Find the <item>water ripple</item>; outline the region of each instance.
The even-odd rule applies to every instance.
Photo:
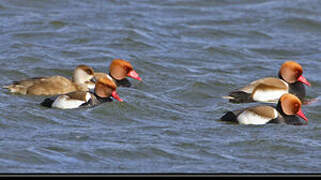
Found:
[[[107,72],[109,63],[115,58],[122,58],[130,61],[143,79],[142,83],[130,78],[132,88],[117,88],[118,92],[125,101],[121,103],[116,101],[88,109],[84,108],[71,110],[49,109],[38,105],[46,97],[40,97],[13,95],[4,89],[0,89],[0,130],[0,141],[3,148],[0,151],[1,172],[6,173],[139,173],[181,173],[318,173],[320,168],[320,112],[319,89],[321,85],[319,79],[320,65],[320,3],[316,0],[306,1],[250,0],[235,2],[229,0],[219,1],[178,0],[162,1],[104,1],[72,0],[52,2],[47,0],[31,0],[26,3],[22,1],[0,1],[0,41],[0,70],[3,74],[0,78],[0,86],[5,85],[15,80],[41,76],[60,75],[71,78],[74,67],[79,64],[87,64],[100,72]],[[309,125],[300,127],[274,124],[262,126],[249,126],[226,123],[218,120],[226,111],[250,106],[247,104],[231,104],[221,98],[229,91],[240,87],[255,79],[268,76],[277,76],[278,68],[286,60],[297,60],[303,67],[305,76],[313,85],[307,88],[308,99],[318,99],[313,103],[302,107],[309,120]]]

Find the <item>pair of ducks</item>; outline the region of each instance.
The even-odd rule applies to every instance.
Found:
[[[11,91],[9,92],[25,95],[54,96],[54,97],[47,98],[40,104],[47,107],[53,107],[63,109],[69,109],[83,107],[94,106],[106,102],[112,101],[111,97],[119,101],[123,101],[119,96],[116,90],[118,86],[129,87],[132,85],[127,78],[128,77],[141,81],[142,80],[129,62],[121,59],[116,59],[111,62],[109,69],[109,74],[99,72],[95,73],[93,69],[86,65],[78,65],[75,69],[71,80],[61,76],[39,77],[32,78],[19,81],[14,81],[12,85],[3,86]]]
[[[251,124],[255,125],[271,123],[283,123],[295,125],[300,125],[307,124],[308,120],[302,111],[301,108],[305,95],[305,89],[304,84],[310,86],[312,85],[302,76],[303,72],[301,65],[294,61],[285,61],[280,68],[278,75],[278,78],[270,77],[260,79],[252,82],[244,87],[231,92],[222,98],[229,99],[229,102],[236,103],[249,103],[253,102],[274,103],[272,104],[260,105],[254,106],[239,110],[231,111],[228,112],[220,118],[223,121],[235,122],[241,124]],[[302,122],[298,117],[302,118],[306,123]]]

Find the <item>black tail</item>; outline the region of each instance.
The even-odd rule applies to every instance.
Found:
[[[229,98],[229,102],[234,103],[249,103],[254,102],[254,101],[251,96],[252,95],[243,91],[234,91],[230,93],[229,96],[230,97],[232,98]]]
[[[46,107],[51,107],[54,101],[54,100],[50,98],[47,98],[42,102],[39,104]]]
[[[220,118],[223,122],[224,121],[237,122],[237,118],[236,120],[237,116],[232,112],[230,111],[228,112],[223,116]]]

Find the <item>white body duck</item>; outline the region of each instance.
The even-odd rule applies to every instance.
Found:
[[[99,104],[112,101],[111,97],[112,97],[121,102],[123,101],[118,95],[116,90],[117,86],[116,85],[113,81],[108,78],[100,78],[96,83],[95,87],[94,92],[84,91],[76,91],[69,93],[50,98],[47,98],[40,104],[47,107],[50,107],[62,109],[70,109],[82,107],[87,107],[99,105]]]
[[[283,123],[295,125],[303,125],[308,123],[308,120],[303,113],[301,109],[301,102],[299,98],[292,94],[287,93],[282,95],[278,102],[277,106],[261,105],[255,106],[243,109],[242,110],[230,111],[220,118],[222,121],[226,121],[235,122],[240,124],[251,125],[260,125],[270,123]],[[304,119],[305,123],[301,121],[298,117]]]
[[[89,89],[93,89],[95,86],[95,82],[93,82],[94,76],[94,71],[91,67],[84,65],[80,65],[75,68],[73,75],[72,80],[70,80],[62,76],[38,77],[23,80],[19,81],[15,81],[10,85],[4,86],[4,88],[9,89],[10,92],[19,94],[24,95],[53,95],[64,94],[66,93],[80,90],[85,91]]]
[[[293,61],[286,61],[281,67],[279,73],[279,78],[270,77],[264,78],[254,81],[242,88],[234,91],[230,92],[228,96],[225,96],[222,98],[229,99],[230,102],[235,103],[263,102],[277,103],[279,99],[282,95],[286,93],[290,93],[296,95],[303,102],[305,95],[305,88],[303,84],[310,86],[310,83],[302,76],[303,70],[301,66],[297,63]]]

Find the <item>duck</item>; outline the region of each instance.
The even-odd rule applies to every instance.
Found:
[[[95,82],[94,71],[91,67],[82,64],[77,66],[74,70],[73,75],[71,80],[65,77],[59,75],[44,77],[35,77],[18,81],[14,81],[13,83],[9,85],[3,86],[3,88],[8,89],[12,93],[23,95],[29,95],[46,96],[63,94],[71,92],[80,90],[85,91],[89,89],[93,89],[95,86]]]
[[[312,86],[309,82],[303,75],[303,70],[302,66],[298,63],[294,61],[285,61],[281,66],[278,74],[278,78],[276,77],[267,77],[250,82],[250,83],[242,88],[229,92],[228,96],[223,96],[224,99],[229,99],[229,102],[234,103],[245,103],[258,102],[277,103],[279,99],[282,95],[286,93],[290,93],[295,95],[302,101],[304,101],[305,94],[305,88],[304,84],[308,86]]]
[[[123,99],[120,98],[116,90],[117,89],[117,85],[110,79],[106,77],[102,77],[96,81],[94,92],[88,91],[76,91],[44,99],[40,104],[41,105],[49,108],[68,109],[72,109],[82,107],[92,107],[107,102],[111,102],[113,101],[111,97],[123,103]]]
[[[114,59],[111,63],[109,67],[109,73],[97,72],[95,72],[95,78],[98,79],[102,77],[107,77],[111,79],[115,82],[118,87],[130,87],[131,85],[130,81],[125,77],[129,77],[137,80],[142,81],[141,77],[139,75],[134,69],[130,62],[127,61],[122,59]]]
[[[240,110],[230,111],[223,115],[219,120],[233,122],[240,124],[247,125],[261,125],[271,123],[281,123],[293,125],[304,125],[308,124],[308,118],[304,114],[301,109],[302,104],[300,99],[296,96],[287,92],[286,94],[282,95],[278,102],[276,106],[272,104],[267,105],[267,104],[258,105],[246,108]]]

